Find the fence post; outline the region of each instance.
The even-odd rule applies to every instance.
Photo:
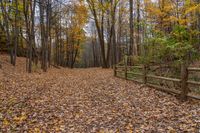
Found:
[[[116,67],[116,65],[114,65],[114,76],[117,76]]]
[[[187,99],[187,95],[189,91],[188,85],[187,80],[188,82],[188,74],[187,63],[184,61],[181,65],[181,98],[182,100],[186,100]]]
[[[125,63],[125,78],[127,81],[127,56],[125,56],[125,61],[124,59]]]
[[[147,66],[145,65],[143,65],[143,83],[146,84],[147,82]]]

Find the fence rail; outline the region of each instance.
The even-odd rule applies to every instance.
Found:
[[[193,71],[200,72],[200,68],[196,68],[190,67],[189,66],[188,71]]]
[[[200,86],[200,82],[194,81],[189,80],[188,78],[189,72],[200,72],[200,68],[187,67],[184,63],[182,64],[181,69],[181,77],[180,79],[176,78],[172,78],[147,74],[148,72],[147,66],[127,66],[127,64],[126,62],[124,66],[115,66],[114,69],[114,75],[117,77],[123,78],[127,80],[131,80],[135,81],[139,83],[142,83],[150,87],[152,87],[156,89],[170,93],[172,93],[180,96],[182,100],[186,100],[187,98],[188,97],[200,100],[200,95],[197,95],[189,93],[189,89],[188,85],[193,85]],[[180,90],[170,89],[163,86],[157,85],[154,84],[149,82],[150,81],[153,79],[157,79],[167,81],[171,81],[175,83],[179,83],[180,85]],[[128,74],[131,74],[137,76],[142,77],[142,81],[139,81],[132,78],[128,77]],[[134,68],[141,69],[142,71],[142,73],[138,73],[136,72],[128,71],[128,69],[130,70],[131,68],[134,69]],[[124,75],[122,76],[117,76],[118,72],[119,72]]]

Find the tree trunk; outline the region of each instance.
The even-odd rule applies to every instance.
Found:
[[[137,39],[136,44],[136,46],[135,46],[137,49],[137,54],[138,56],[141,52],[140,39],[140,0],[137,0],[137,36],[136,41]]]
[[[137,54],[133,51],[135,51],[134,46],[134,32],[133,17],[133,0],[129,0],[130,8],[130,21],[129,19],[130,27],[130,42],[129,55],[134,55]]]
[[[15,13],[15,18],[14,33],[14,51],[13,64],[15,67],[16,63],[16,59],[17,53],[18,41],[19,31],[18,20],[19,22],[18,15],[19,15],[18,8],[18,0],[15,0],[15,4],[16,8]]]

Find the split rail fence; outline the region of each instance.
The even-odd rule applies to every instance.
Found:
[[[200,87],[200,82],[189,80],[188,76],[190,72],[199,72],[200,74],[200,68],[186,67],[185,63],[181,65],[181,72],[180,77],[182,78],[173,78],[161,76],[157,76],[152,74],[148,74],[148,69],[147,69],[149,66],[142,65],[138,66],[128,66],[127,63],[127,59],[125,59],[125,62],[123,66],[118,65],[114,66],[114,75],[117,77],[122,78],[128,80],[130,80],[147,85],[147,86],[152,87],[156,89],[177,95],[179,95],[181,99],[186,100],[188,97],[200,100],[200,94],[198,94],[190,93],[189,85],[194,85]],[[180,89],[179,90],[171,89],[164,87],[165,86],[156,85],[152,83],[149,82],[152,80],[157,80],[170,81],[172,82],[180,85]],[[143,80],[138,80],[127,75],[133,75],[137,77],[142,79]],[[141,71],[140,73],[131,71],[134,69],[140,69]],[[124,76],[120,76],[117,74],[120,74]]]

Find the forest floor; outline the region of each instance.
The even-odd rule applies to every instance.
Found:
[[[49,69],[47,73],[36,71],[31,74],[25,72],[25,58],[17,58],[17,64],[16,69],[9,64],[8,57],[1,55],[2,69],[0,69],[0,133],[9,132],[36,132],[40,133],[41,131],[48,132],[62,132],[66,133],[81,132],[81,133],[100,132],[110,133],[119,132],[150,133],[162,133],[167,132],[171,133],[180,132],[180,133],[185,132],[191,133],[200,132],[200,101],[192,100],[185,102],[181,102],[173,96],[132,82],[117,78],[113,76],[113,71],[99,68],[83,69],[67,69],[63,68],[59,69],[53,68]]]

